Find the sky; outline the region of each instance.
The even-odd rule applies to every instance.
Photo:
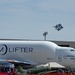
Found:
[[[47,37],[46,35],[47,39],[47,40],[51,40],[66,41],[75,41],[75,0],[0,0],[0,38],[9,39],[22,39],[39,40],[44,40],[43,32],[44,34],[44,32],[48,32]],[[61,23],[64,28],[59,31],[55,30],[56,29],[52,26],[54,26],[58,24]]]

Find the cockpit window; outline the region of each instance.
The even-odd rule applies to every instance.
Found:
[[[70,51],[75,51],[75,50],[71,49]]]

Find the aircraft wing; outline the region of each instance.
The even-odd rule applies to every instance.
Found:
[[[32,65],[32,63],[28,61],[24,61],[12,60],[0,59],[0,62],[7,62],[15,64],[22,64],[25,65],[23,64],[28,65]]]

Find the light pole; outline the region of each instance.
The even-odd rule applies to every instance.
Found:
[[[46,40],[46,36],[48,33],[49,32],[45,32],[43,33],[44,39],[45,42]]]

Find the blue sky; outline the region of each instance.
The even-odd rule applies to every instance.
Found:
[[[48,32],[47,39],[48,40],[59,40],[64,41],[62,40],[67,41],[75,41],[75,0],[0,0],[0,38],[15,39],[29,39],[38,40],[42,40],[44,39],[43,34],[46,30]],[[61,26],[65,27],[60,31],[54,30],[56,29],[52,26],[54,26],[59,23],[63,25]]]

